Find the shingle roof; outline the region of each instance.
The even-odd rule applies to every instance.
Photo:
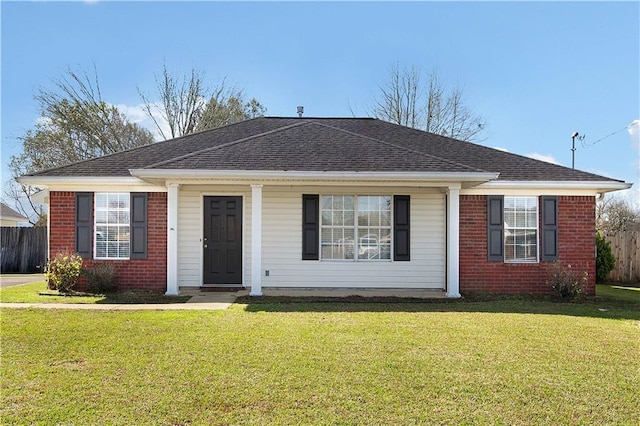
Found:
[[[213,147],[181,157],[150,166],[150,168],[173,169],[251,170],[340,171],[382,171],[433,172],[483,172],[474,168],[426,153],[341,129],[316,121],[301,121],[267,133],[226,144]]]
[[[0,217],[9,219],[16,219],[19,221],[24,221],[28,220],[27,218],[2,202],[0,202]]]
[[[473,143],[461,141],[369,118],[296,118],[262,117],[138,148],[37,173],[32,176],[78,176],[117,177],[130,176],[129,169],[227,170],[320,171],[417,172],[500,172],[498,180],[517,181],[616,181],[608,178],[502,151]]]

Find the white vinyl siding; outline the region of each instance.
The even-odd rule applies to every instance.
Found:
[[[416,288],[443,289],[445,285],[445,195],[438,190],[403,188],[353,188],[318,187],[290,188],[265,186],[263,191],[263,270],[269,270],[269,276],[262,276],[262,287],[287,287]],[[359,195],[390,195],[399,194],[411,196],[411,261],[405,262],[330,262],[301,260],[302,240],[301,230],[302,206],[302,197],[305,193]]]
[[[262,248],[262,287],[295,287],[398,288],[414,288],[443,289],[445,285],[445,226],[446,214],[444,194],[436,189],[389,188],[335,187],[290,187],[265,185],[263,189]],[[370,195],[392,196],[398,194],[411,195],[411,262],[386,262],[327,262],[302,260],[302,194]],[[206,186],[187,185],[179,187],[178,278],[180,287],[202,286],[202,251],[203,197],[209,195],[243,195],[243,284],[248,288],[251,284],[251,187],[247,185]],[[268,269],[269,277],[264,274]]]

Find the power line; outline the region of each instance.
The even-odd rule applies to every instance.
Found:
[[[628,129],[632,126],[628,125],[624,127],[605,136],[593,142],[584,142],[584,139],[581,140],[582,147],[585,148],[589,148],[589,147],[594,145],[609,137]]]

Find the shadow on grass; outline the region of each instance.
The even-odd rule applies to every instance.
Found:
[[[125,292],[108,293],[103,295],[104,298],[96,302],[98,304],[165,304],[186,303],[192,296],[166,296],[162,293],[137,291]]]
[[[236,304],[246,304],[245,311],[250,312],[465,312],[510,313],[557,315],[630,320],[640,320],[640,302],[633,299],[619,297],[615,291],[602,296],[598,295],[578,302],[560,302],[544,296],[511,296],[475,295],[460,299],[425,299],[386,297],[365,297],[355,296],[344,298],[318,297],[279,297],[265,296],[257,298],[248,296],[238,297]]]
[[[98,304],[163,304],[186,303],[192,296],[166,296],[162,293],[147,291],[124,291],[101,294],[88,293],[84,292],[61,293],[54,291],[47,290],[39,293],[40,296],[48,296],[65,299],[65,303],[74,303],[74,299],[79,300],[89,298],[98,298],[91,303]]]

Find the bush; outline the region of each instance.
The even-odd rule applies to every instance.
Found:
[[[88,284],[87,288],[88,292],[99,294],[103,294],[117,290],[117,280],[115,268],[111,263],[98,263],[90,270],[85,271],[88,280]]]
[[[612,252],[610,243],[606,241],[604,237],[598,232],[596,236],[597,255],[596,260],[596,279],[598,283],[606,282],[608,274],[613,270],[616,264],[616,260]]]
[[[56,290],[62,293],[71,293],[76,284],[81,272],[82,262],[81,256],[76,253],[66,252],[62,252],[57,254],[54,258],[47,263],[45,276],[46,276],[48,288],[52,290]]]
[[[551,274],[549,282],[556,296],[560,299],[566,301],[576,300],[583,294],[584,288],[588,281],[588,273],[585,271],[581,273],[571,268],[571,265],[563,266],[557,262],[551,270]]]

